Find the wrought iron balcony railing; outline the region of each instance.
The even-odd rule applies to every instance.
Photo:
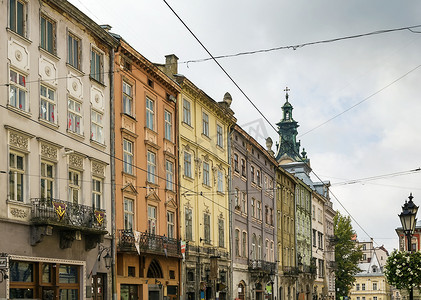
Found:
[[[289,266],[284,266],[282,269],[285,277],[286,276],[298,276],[299,272],[299,269],[297,267]]]
[[[106,212],[102,209],[96,209],[92,207],[73,203],[56,199],[34,198],[31,201],[31,221],[35,224],[49,225],[74,229],[76,230],[97,232],[102,230],[105,234],[106,226]]]
[[[143,232],[139,232],[138,236],[131,230],[118,230],[118,250],[122,252],[137,252],[137,244],[140,252],[147,253],[162,255],[173,257],[181,257],[181,248],[180,241],[176,239]]]
[[[261,271],[265,272],[269,274],[275,274],[276,267],[276,263],[274,262],[270,262],[262,260],[249,260],[249,270],[254,271]]]

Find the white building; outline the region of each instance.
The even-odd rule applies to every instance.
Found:
[[[104,30],[67,1],[61,0],[5,0],[0,3],[0,29],[2,33],[0,43],[0,141],[0,228],[0,250],[2,256],[7,258],[8,265],[2,274],[4,279],[0,284],[0,298],[84,299],[93,297],[93,293],[101,295],[105,300],[111,297],[111,273],[105,266],[103,257],[110,252],[112,201],[111,171],[110,114],[112,74],[110,70],[114,41]]]

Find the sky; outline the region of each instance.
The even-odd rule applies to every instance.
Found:
[[[405,200],[412,192],[415,204],[421,205],[421,171],[406,172],[420,168],[421,134],[421,92],[421,27],[413,28],[414,32],[404,30],[300,47],[233,57],[217,60],[271,124],[267,123],[235,85],[214,61],[196,62],[184,62],[210,57],[170,9],[163,0],[120,0],[117,5],[113,0],[69,0],[73,4],[99,24],[110,24],[113,32],[119,34],[134,48],[152,62],[164,63],[166,54],[176,54],[179,59],[178,73],[183,74],[216,101],[221,101],[226,91],[233,97],[232,107],[239,124],[263,145],[266,137],[270,136],[274,142],[279,139],[273,127],[281,118],[281,107],[285,101],[285,87],[290,88],[289,101],[294,107],[293,118],[300,124],[298,138],[305,149],[313,170],[311,176],[314,181],[331,180],[331,199],[335,208],[343,214],[352,216],[354,228],[360,241],[368,241],[373,238],[375,247],[383,245],[390,251],[399,246],[395,228],[401,226],[398,215]],[[323,0],[316,1],[248,0],[165,0],[214,56],[303,44],[392,29],[421,25],[421,2],[412,0],[404,1],[345,1]],[[355,180],[387,174],[395,174],[375,180]]]

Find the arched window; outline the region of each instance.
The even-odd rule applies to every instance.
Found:
[[[235,252],[236,256],[240,256],[240,240],[239,242],[240,237],[240,233],[239,229],[236,229],[235,232]]]
[[[242,237],[242,253],[243,257],[247,258],[247,233],[244,231],[243,230]]]
[[[244,281],[241,281],[238,285],[238,298],[241,300],[245,300],[245,296],[246,292],[245,289],[245,285]]]
[[[256,236],[257,235],[253,234],[252,239],[252,258],[255,259],[257,258],[256,245]]]
[[[261,260],[262,258],[262,238],[263,237],[259,236],[258,243],[258,259]]]

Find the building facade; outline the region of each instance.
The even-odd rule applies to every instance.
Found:
[[[296,237],[295,235],[296,231],[295,200],[296,180],[294,176],[287,172],[283,168],[279,167],[276,170],[276,178],[277,186],[276,190],[277,216],[277,229],[278,269],[278,300],[294,300],[296,296],[296,285],[299,273],[299,269],[297,268]]]
[[[117,243],[116,276],[117,293],[120,299],[178,299],[180,294],[180,265],[181,253],[179,235],[178,163],[177,112],[177,100],[180,90],[179,86],[163,72],[134,49],[118,35],[112,34],[119,42],[115,57],[115,130],[116,230]]]
[[[232,101],[231,96],[227,93],[221,102],[216,102],[196,86],[187,78],[177,73],[177,64],[178,58],[174,55],[167,55],[165,64],[160,66],[181,88],[181,95],[177,102],[178,110],[180,173],[179,177],[180,191],[180,213],[181,239],[186,243],[181,270],[182,274],[180,295],[184,299],[231,299],[230,278],[230,246],[229,181],[230,164],[229,159],[229,132],[236,120],[230,106]]]
[[[235,125],[231,137],[232,148],[231,153],[232,194],[231,199],[232,223],[231,234],[233,238],[232,258],[233,266],[233,282],[234,298],[245,299],[273,299],[277,290],[276,272],[277,248],[276,214],[275,187],[275,171],[277,167],[277,163],[272,154],[265,149],[239,126]]]
[[[2,235],[0,242],[1,255],[7,258],[6,278],[0,285],[0,298],[79,299],[106,299],[111,297],[111,274],[105,263],[111,255],[112,220],[111,175],[111,149],[110,128],[112,76],[110,69],[115,42],[103,29],[67,1],[32,1],[9,0],[1,2],[1,27],[3,39],[0,44],[0,56],[3,62],[0,80],[6,87],[1,90],[0,107],[0,153],[3,158],[0,162],[0,188],[3,192],[0,208],[0,224]]]

